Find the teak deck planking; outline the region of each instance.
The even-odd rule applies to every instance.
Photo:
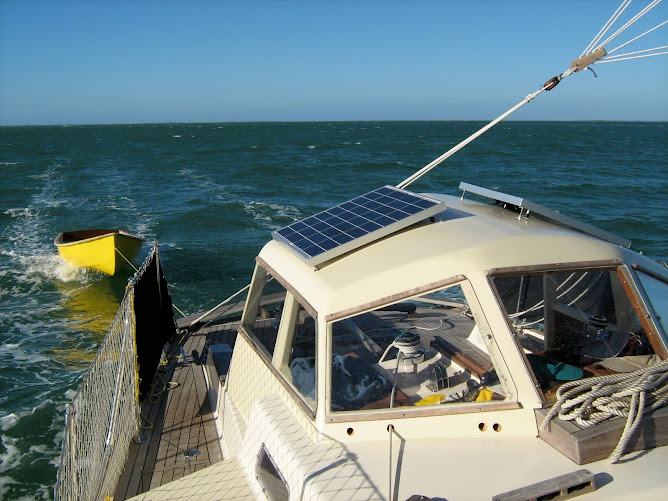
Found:
[[[199,470],[223,459],[208,397],[203,368],[209,343],[224,343],[233,345],[236,335],[235,323],[205,327],[189,335],[183,344],[183,351],[186,355],[185,360],[177,349],[177,356],[170,361],[164,376],[166,381],[178,383],[175,388],[164,391],[156,402],[151,403],[147,397],[142,404],[142,443],[132,443],[125,470],[120,479],[114,499],[126,499]],[[191,450],[198,450],[199,454],[190,458],[185,454]]]

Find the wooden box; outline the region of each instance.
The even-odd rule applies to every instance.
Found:
[[[612,453],[619,441],[626,423],[626,418],[616,417],[589,428],[582,428],[573,421],[564,421],[556,417],[551,421],[546,430],[539,429],[549,409],[537,409],[535,412],[540,438],[579,465],[586,464],[606,458]],[[625,448],[624,453],[668,445],[668,406],[653,412],[645,414],[637,430]]]

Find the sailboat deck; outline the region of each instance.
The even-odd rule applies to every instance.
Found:
[[[222,460],[222,454],[209,401],[203,369],[209,344],[226,343],[232,346],[236,337],[236,323],[205,327],[187,337],[163,373],[155,377],[163,382],[155,393],[146,397],[142,406],[142,419],[141,442],[132,444],[124,472],[120,478],[114,499],[127,499],[148,490],[178,479]]]

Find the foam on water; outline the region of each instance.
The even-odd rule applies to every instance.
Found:
[[[29,281],[34,279],[48,281],[55,280],[65,283],[70,282],[87,283],[101,275],[100,272],[83,268],[77,268],[61,258],[56,254],[43,254],[41,255],[33,255],[15,256],[21,268],[24,272],[23,279]]]
[[[272,203],[267,203],[256,201],[252,201],[244,206],[244,210],[255,219],[265,221],[271,223],[266,226],[273,230],[283,225],[287,222],[292,222],[296,221],[302,217],[301,211],[296,207],[287,205]]]
[[[15,412],[0,418],[0,428],[3,432],[9,430],[19,423],[20,420],[29,416],[35,415],[35,413],[40,411],[53,405],[54,401],[49,398],[44,398],[39,405],[29,410],[22,411],[17,414]],[[51,391],[42,393],[41,395],[38,395],[37,400],[41,397],[46,397],[46,395],[52,393],[52,389]]]
[[[0,418],[0,429],[4,431],[9,429],[15,425],[21,417],[14,413],[9,414]]]
[[[21,454],[16,446],[17,438],[12,437],[2,434],[4,435],[0,435],[0,445],[2,452],[0,452],[0,474],[17,466],[21,460]]]
[[[0,476],[0,499],[6,499],[6,495],[12,485],[19,484],[16,480],[9,476]]]

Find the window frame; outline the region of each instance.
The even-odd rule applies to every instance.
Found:
[[[318,406],[318,359],[316,355],[316,376],[315,380],[316,394],[313,408],[306,402],[302,394],[286,378],[280,366],[282,360],[290,358],[289,350],[293,347],[278,342],[284,341],[290,326],[284,324],[292,322],[292,328],[297,318],[296,314],[282,315],[278,330],[275,349],[271,356],[265,347],[248,327],[249,317],[256,318],[262,296],[262,292],[267,282],[266,278],[269,274],[286,289],[286,295],[283,304],[292,303],[291,309],[296,313],[301,305],[304,309],[314,320],[315,327],[316,353],[318,348],[318,318],[314,308],[262,259],[257,256],[256,264],[241,322],[239,326],[238,333],[244,337],[255,352],[303,411],[311,420],[315,420]],[[255,304],[249,302],[254,300]]]
[[[606,271],[611,272],[616,272],[628,299],[637,315],[640,322],[655,353],[664,360],[666,359],[666,351],[665,342],[661,334],[654,326],[654,322],[648,322],[649,312],[637,285],[640,281],[631,274],[626,264],[618,260],[607,260],[596,262],[581,262],[561,264],[538,265],[522,267],[497,268],[490,270],[487,274],[487,280],[498,306],[511,333],[517,348],[523,359],[542,402],[543,406],[548,405],[547,399],[530,365],[512,322],[494,282],[495,277],[530,275],[541,275],[549,273]]]
[[[364,421],[464,414],[518,409],[522,408],[517,398],[517,389],[499,349],[495,345],[494,354],[489,353],[493,364],[503,382],[504,388],[507,392],[507,397],[504,401],[450,403],[446,405],[428,406],[405,406],[392,409],[375,409],[344,411],[334,411],[331,406],[332,386],[333,326],[336,322],[404,301],[413,299],[454,286],[459,285],[483,337],[491,331],[471,281],[465,275],[458,275],[385,297],[348,309],[326,315],[325,350],[325,384],[324,418],[326,423],[340,423],[352,421]],[[496,344],[492,335],[490,342]]]
[[[634,264],[629,268],[625,268],[625,272],[628,273],[631,278],[629,285],[629,292],[637,297],[640,311],[641,321],[647,322],[650,331],[653,329],[663,343],[661,356],[664,360],[668,358],[668,332],[664,329],[664,325],[660,322],[654,320],[659,316],[658,313],[654,308],[651,300],[650,300],[643,283],[638,274],[643,273],[648,276],[663,283],[668,287],[668,279],[638,264]],[[657,352],[652,340],[650,339],[655,352]]]

